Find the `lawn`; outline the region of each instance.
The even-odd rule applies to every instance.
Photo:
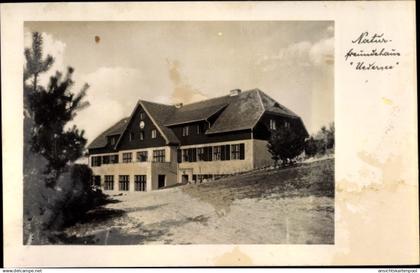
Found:
[[[334,159],[327,159],[283,169],[265,169],[228,177],[218,180],[195,185],[187,185],[146,193],[131,193],[120,196],[114,196],[114,202],[90,212],[88,216],[75,225],[66,229],[58,243],[83,244],[334,244]]]

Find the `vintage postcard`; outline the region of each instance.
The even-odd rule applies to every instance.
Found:
[[[251,2],[15,4],[1,4],[3,178],[5,265],[10,267],[31,266],[163,266],[372,265],[391,264],[410,265],[419,263],[416,71],[414,1],[349,2]]]

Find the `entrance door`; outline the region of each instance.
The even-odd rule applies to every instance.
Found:
[[[182,183],[188,183],[188,175],[182,175]]]
[[[158,175],[158,188],[166,187],[165,186],[165,175]]]

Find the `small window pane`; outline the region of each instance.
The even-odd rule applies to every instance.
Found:
[[[123,163],[128,163],[132,161],[132,153],[123,153]]]

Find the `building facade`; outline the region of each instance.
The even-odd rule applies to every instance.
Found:
[[[288,127],[294,130],[298,130],[306,136],[308,135],[301,118],[294,113],[271,98],[259,89],[254,89],[249,91],[233,90],[228,95],[185,105],[167,105],[140,100],[136,105],[130,117],[124,118],[105,131],[92,141],[88,147],[90,164],[94,173],[93,182],[106,191],[150,191],[185,182],[199,182],[215,179],[230,174],[272,165],[271,155],[266,148],[272,130],[280,130]]]

